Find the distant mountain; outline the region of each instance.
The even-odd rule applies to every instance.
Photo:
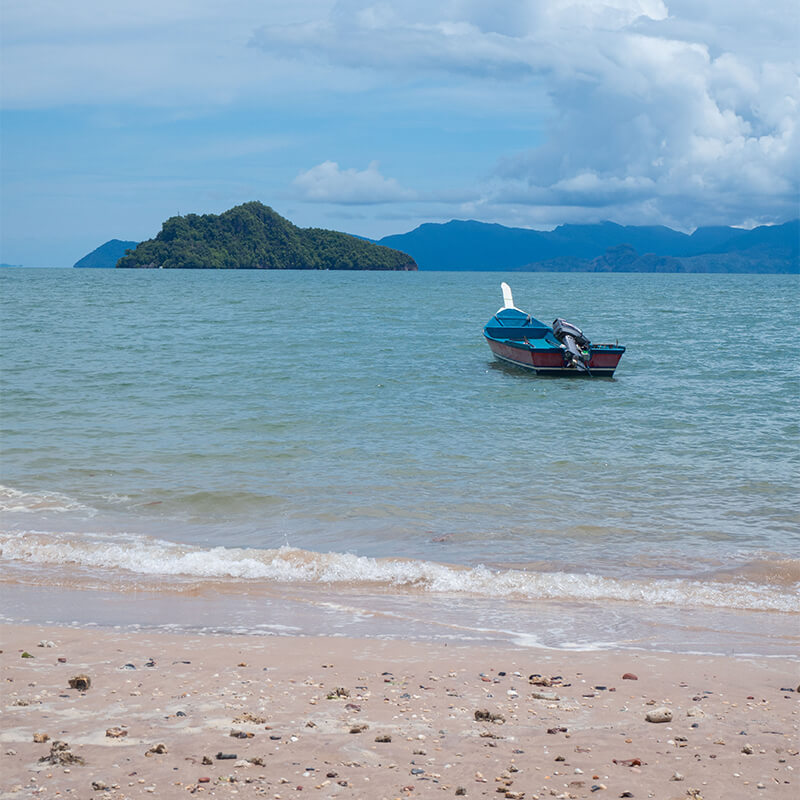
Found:
[[[120,258],[117,268],[222,269],[320,269],[343,270],[417,270],[416,262],[407,254],[342,233],[314,228],[300,229],[270,208],[258,202],[249,202],[219,214],[176,216],[165,221],[159,234],[153,239],[140,243],[131,253]]]
[[[473,221],[452,221],[443,224],[427,223],[405,234],[385,236],[378,243],[399,248],[412,255],[422,269],[461,270],[495,270],[628,271],[761,272],[800,273],[800,220],[748,230],[726,227],[698,228],[691,236],[662,226],[623,226],[608,222],[592,225],[562,225],[552,231],[544,232]],[[616,251],[621,246],[631,250]]]
[[[129,249],[134,249],[138,243],[134,241],[124,241],[116,239],[112,239],[94,250],[82,258],[74,264],[74,268],[114,268],[117,262],[125,253]]]

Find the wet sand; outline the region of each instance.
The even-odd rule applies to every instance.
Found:
[[[744,658],[621,652],[574,652],[321,637],[190,635],[7,624],[1,628],[0,798],[176,798],[188,795],[284,798],[427,798],[451,796],[525,798],[795,798],[798,794],[800,716],[797,661],[786,658]],[[646,715],[672,717],[668,722],[647,722]]]

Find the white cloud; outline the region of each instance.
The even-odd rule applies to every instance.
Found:
[[[549,207],[562,217],[567,209],[585,206],[589,215],[612,214],[631,221],[651,215],[685,228],[697,223],[732,222],[757,214],[777,218],[797,215],[800,180],[800,140],[797,127],[800,85],[792,32],[798,20],[797,6],[782,1],[765,5],[752,0],[731,4],[725,0],[557,0],[486,2],[479,0],[453,0],[443,3],[343,1],[327,17],[307,23],[260,28],[253,41],[259,48],[288,57],[320,58],[339,66],[392,74],[398,79],[414,75],[484,84],[489,95],[495,78],[517,85],[521,105],[544,83],[552,104],[545,143],[500,159],[492,180],[483,187],[485,214],[511,204]]]
[[[381,176],[378,161],[371,162],[365,170],[359,171],[355,169],[340,169],[338,162],[326,161],[298,175],[293,181],[293,185],[301,198],[307,201],[351,205],[367,205],[407,201],[414,198],[414,193],[404,188],[394,179]]]
[[[278,194],[296,173],[292,190],[305,200],[341,204],[410,204],[414,214],[439,210],[443,216],[469,215],[510,224],[552,225],[560,222],[609,218],[624,222],[658,221],[686,228],[696,224],[778,220],[797,215],[800,186],[800,91],[796,35],[799,13],[796,0],[447,0],[232,0],[223,7],[215,0],[81,0],[5,1],[0,36],[3,106],[10,109],[90,108],[89,116],[123,108],[138,120],[140,109],[157,106],[157,114],[217,111],[231,106],[271,112],[275,121],[293,121],[283,129],[255,128],[219,142],[226,156],[256,157],[289,140],[296,149],[274,172],[280,182],[264,191]],[[386,162],[391,147],[400,179],[425,189],[414,193],[372,166],[362,170],[341,168],[301,141],[307,117],[324,127],[357,106],[361,113],[378,97],[374,118],[399,106],[410,122],[404,153],[392,141],[372,151]],[[465,116],[493,122],[499,135],[476,152],[473,172],[464,169],[462,186],[451,185],[427,167],[431,150],[446,164],[449,153],[423,129],[451,113],[454,139]],[[213,132],[199,143],[183,143],[185,162],[215,157],[217,138]],[[355,147],[334,123],[327,152],[352,161]],[[518,134],[521,119],[531,126],[528,147]],[[514,148],[491,155],[494,140]],[[370,114],[360,113],[359,125],[370,126]],[[323,110],[318,98],[334,98]]]

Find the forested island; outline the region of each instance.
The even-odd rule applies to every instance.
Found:
[[[405,253],[346,234],[318,228],[299,228],[267,206],[255,201],[237,206],[219,215],[212,214],[177,216],[167,219],[156,237],[140,243],[117,261],[116,268],[219,269],[383,270],[417,270],[416,261]]]

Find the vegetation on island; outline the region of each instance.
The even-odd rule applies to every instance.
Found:
[[[117,268],[222,269],[318,269],[343,270],[416,270],[417,266],[413,258],[402,252],[343,233],[313,228],[301,229],[261,202],[248,202],[220,214],[174,216],[165,221],[159,234],[153,239],[142,242],[116,263]]]

